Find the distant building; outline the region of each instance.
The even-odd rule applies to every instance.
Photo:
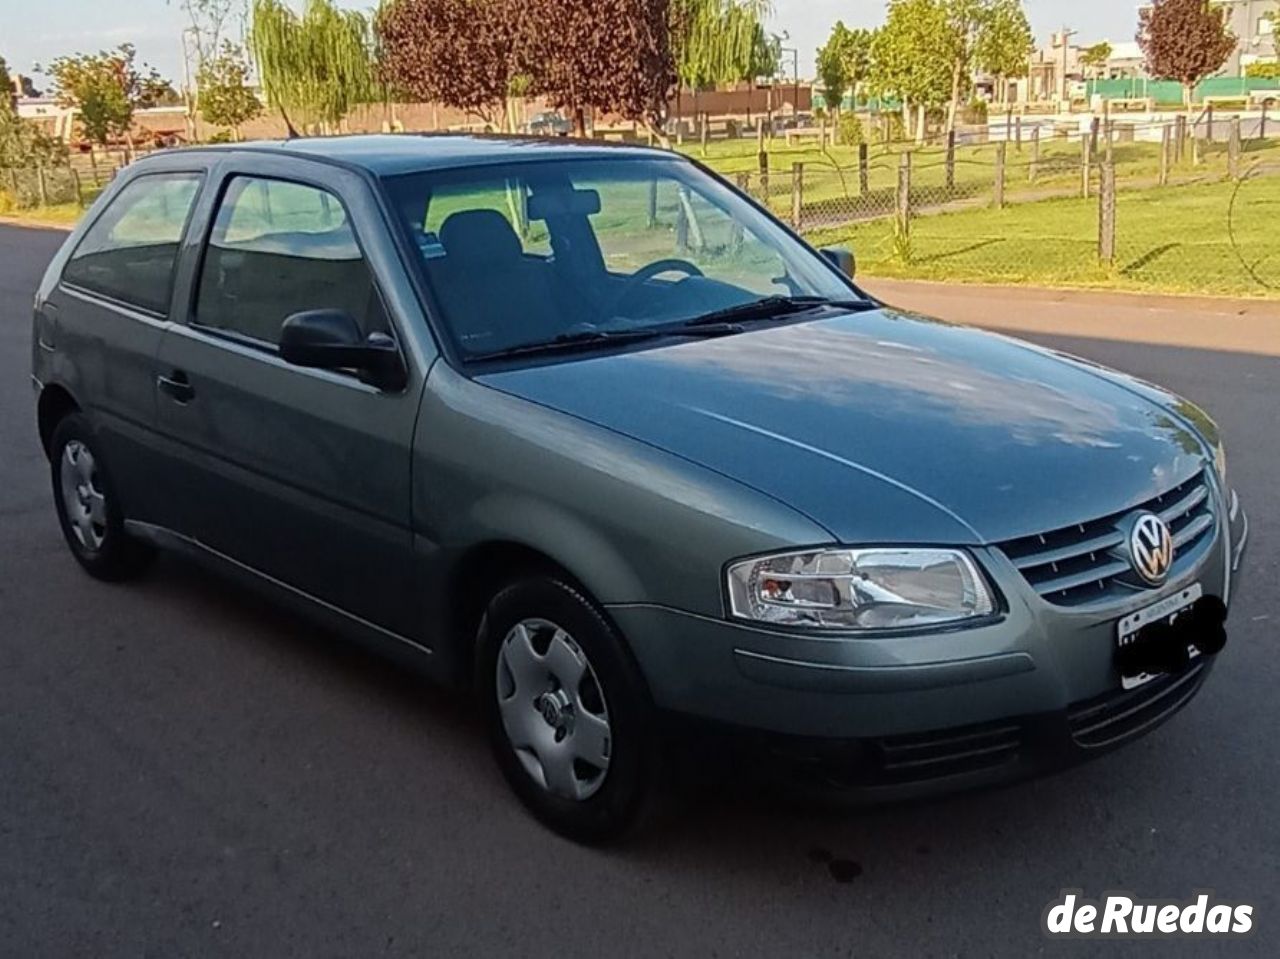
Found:
[[[1148,76],[1145,57],[1137,41],[1112,42],[1112,52],[1106,66],[1106,79],[1131,79],[1144,78]]]
[[[1048,45],[1038,48],[1032,56],[1028,74],[1027,87],[1020,99],[1042,102],[1067,100],[1070,96],[1073,86],[1085,80],[1085,71],[1081,58],[1085,48],[1080,45],[1071,42],[1074,34],[1068,31],[1053,34]]]

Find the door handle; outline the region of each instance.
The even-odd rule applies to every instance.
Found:
[[[175,370],[167,376],[162,375],[157,377],[157,384],[158,388],[180,404],[184,404],[195,398],[195,391],[186,374],[180,370]]]

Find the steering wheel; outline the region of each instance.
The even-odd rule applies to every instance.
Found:
[[[682,272],[690,278],[706,277],[702,270],[691,262],[673,257],[653,262],[640,269],[626,279],[622,288],[608,303],[604,312],[606,316],[614,315],[622,304],[626,302],[638,287],[662,274],[669,272]]]

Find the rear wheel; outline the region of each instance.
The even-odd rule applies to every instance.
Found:
[[[125,580],[140,574],[152,559],[153,549],[126,534],[118,500],[92,431],[81,413],[71,413],[56,425],[50,444],[51,477],[56,510],[63,533],[71,552],[84,569],[97,578],[109,581]]]
[[[579,842],[603,842],[620,836],[636,824],[656,791],[659,762],[647,691],[624,643],[600,610],[576,588],[552,576],[525,579],[501,591],[489,604],[481,628],[477,676],[495,755],[509,783],[535,816],[556,831]]]

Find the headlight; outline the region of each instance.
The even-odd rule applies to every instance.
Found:
[[[996,610],[992,595],[970,556],[961,550],[921,548],[861,548],[797,552],[747,560],[730,566],[727,577],[731,611],[735,617],[776,624],[846,630],[910,628],[948,624],[989,615]]]

